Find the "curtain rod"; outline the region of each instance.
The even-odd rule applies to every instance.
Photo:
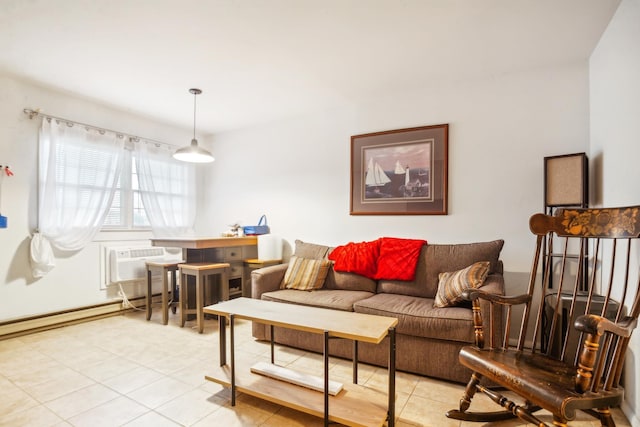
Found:
[[[133,135],[123,132],[116,131],[100,127],[71,120],[58,117],[43,113],[39,111],[25,108],[23,112],[29,116],[29,120],[38,116],[59,121],[66,122],[67,124],[83,126],[87,129],[92,129],[102,133],[107,132],[115,134],[115,135],[129,138],[133,142],[144,141],[158,145],[162,145],[174,149],[178,146],[164,142],[151,139]]]

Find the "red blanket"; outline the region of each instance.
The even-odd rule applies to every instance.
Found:
[[[328,258],[334,261],[334,271],[355,273],[373,279],[398,280],[409,281],[414,279],[418,260],[422,246],[427,243],[425,240],[384,237],[371,242],[350,243],[337,247],[329,254]]]

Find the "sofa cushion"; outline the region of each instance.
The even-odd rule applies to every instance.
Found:
[[[327,246],[304,242],[300,240],[295,240],[295,249],[293,255],[301,258],[316,259],[324,259],[328,253],[330,248]]]
[[[321,289],[308,292],[301,292],[297,290],[285,289],[271,292],[262,293],[261,299],[278,302],[291,303],[309,306],[327,308],[345,311],[353,311],[354,303],[358,301],[374,295],[372,292],[360,291],[332,290]]]
[[[377,286],[377,282],[374,280],[357,274],[351,273],[338,272],[331,268],[330,268],[325,282],[324,289],[337,289],[357,291],[365,291],[375,293]]]
[[[440,273],[460,270],[477,262],[484,261],[490,261],[489,275],[498,270],[500,266],[499,259],[500,253],[504,243],[503,239],[494,241],[465,244],[428,244],[422,247],[416,270],[416,278],[412,281],[402,281],[380,280],[378,284],[377,293],[383,293],[434,298],[436,294]]]
[[[328,271],[331,266],[331,261],[326,260],[301,258],[296,256],[292,256],[289,261],[288,266],[280,287],[283,289],[310,290],[319,289],[323,287]]]
[[[483,285],[488,273],[489,261],[483,261],[475,263],[464,269],[453,272],[447,272],[439,274],[439,282],[437,291],[434,302],[434,307],[448,307],[456,305],[463,301],[462,294],[466,289],[476,289]]]
[[[472,343],[474,339],[472,311],[467,308],[458,307],[440,308],[433,307],[433,299],[411,296],[380,293],[354,303],[354,312],[395,317],[399,320],[396,330],[397,334],[402,334],[434,339]]]

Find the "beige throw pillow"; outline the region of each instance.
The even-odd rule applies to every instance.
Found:
[[[285,275],[280,287],[283,289],[312,290],[322,288],[332,262],[328,260],[301,258],[293,255],[290,259]]]
[[[435,298],[434,307],[447,307],[456,305],[462,301],[462,293],[468,289],[476,289],[483,285],[488,273],[490,265],[489,261],[485,261],[475,263],[468,267],[458,271],[441,273],[439,275],[438,289]]]
[[[311,243],[304,242],[300,240],[295,240],[295,250],[293,255],[298,257],[312,259],[325,259],[327,254],[331,250],[328,246]]]

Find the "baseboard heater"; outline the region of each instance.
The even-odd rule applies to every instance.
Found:
[[[258,362],[250,368],[252,372],[287,382],[321,392],[324,391],[324,378],[302,373],[273,364],[262,362]],[[342,389],[344,384],[334,381],[329,380],[329,394],[336,396]]]
[[[2,340],[69,325],[121,314],[132,309],[130,308],[123,308],[121,300],[113,300],[115,301],[102,304],[83,307],[68,310],[21,318],[0,322],[0,340]],[[129,300],[135,307],[143,307],[145,304],[145,297],[140,297]]]

